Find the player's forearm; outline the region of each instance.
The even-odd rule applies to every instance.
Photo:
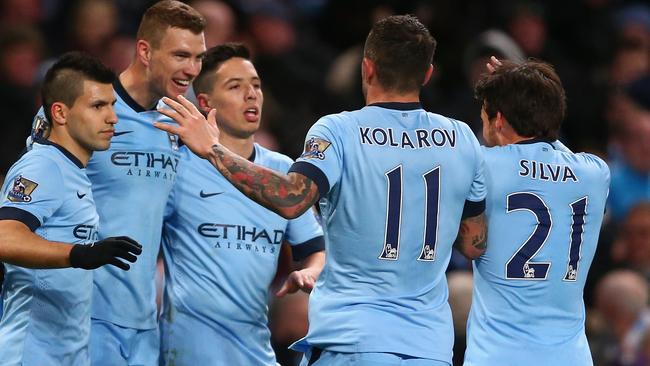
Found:
[[[70,252],[73,246],[70,244],[48,241],[35,234],[25,225],[19,221],[9,220],[2,220],[0,223],[0,261],[23,267],[40,269],[49,268],[61,268],[70,267]]]
[[[319,276],[324,266],[326,257],[325,250],[320,250],[322,251],[315,252],[310,255],[301,261],[301,269],[305,270],[309,270],[312,275],[314,275],[315,279]]]
[[[302,175],[294,173],[283,174],[255,164],[233,153],[221,145],[213,145],[212,152],[206,157],[221,173],[232,184],[245,195],[261,205],[285,218],[290,219],[298,217],[312,206],[318,200],[318,189],[312,181]]]
[[[460,224],[458,236],[454,244],[455,247],[465,256],[470,259],[476,259],[485,252],[487,245],[487,222],[484,212],[476,216],[463,219]]]

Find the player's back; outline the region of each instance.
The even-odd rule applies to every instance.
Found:
[[[482,166],[481,152],[472,131],[463,123],[424,111],[417,103],[385,103],[378,106],[368,106],[360,110],[324,117],[312,129],[309,136],[325,136],[307,140],[306,152],[300,160],[317,162],[332,154],[339,156],[339,174],[327,173],[332,190],[320,201],[326,239],[327,264],[310,299],[310,331],[306,339],[307,343],[339,352],[390,352],[426,358],[450,360],[453,334],[444,273],[448,263],[466,199],[472,196],[473,183]],[[480,191],[475,200],[483,200]]]
[[[465,365],[537,365],[568,364],[587,365],[592,363],[584,331],[583,287],[595,252],[609,186],[609,170],[603,161],[591,154],[577,154],[555,150],[550,143],[542,140],[530,140],[525,143],[485,149],[488,228],[488,243],[486,252],[474,262],[474,292],[468,327],[468,342]]]

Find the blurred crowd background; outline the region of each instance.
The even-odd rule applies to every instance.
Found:
[[[260,143],[295,158],[300,154],[307,129],[322,115],[359,108],[364,104],[360,84],[360,63],[364,38],[374,22],[390,14],[413,13],[428,27],[438,42],[433,80],[423,89],[421,97],[425,109],[467,122],[480,137],[480,105],[473,97],[473,85],[490,55],[516,60],[532,57],[552,63],[563,80],[568,100],[568,114],[562,130],[562,141],[573,150],[593,152],[607,160],[613,174],[607,218],[585,292],[588,332],[596,365],[650,365],[650,312],[648,306],[650,271],[650,5],[646,2],[615,0],[557,0],[535,1],[495,0],[197,0],[188,2],[206,17],[208,25],[205,35],[208,48],[227,41],[242,41],[253,51],[255,64],[262,79],[265,98],[263,129],[256,137]],[[143,11],[156,1],[146,0],[0,0],[0,172],[4,173],[20,154],[39,103],[38,86],[48,66],[64,51],[81,50],[96,55],[118,73],[129,64],[134,51],[136,30]],[[306,332],[306,295],[300,294],[279,300],[270,298],[272,338],[282,365],[293,365],[296,357],[285,347]],[[466,315],[471,301],[471,264],[455,254],[449,269],[450,297],[456,324],[456,359],[461,362],[464,345]],[[285,257],[278,276],[288,273],[289,262]]]

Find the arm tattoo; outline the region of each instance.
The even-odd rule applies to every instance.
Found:
[[[485,215],[481,213],[480,215],[468,218],[462,221],[467,221],[466,225],[471,225],[477,228],[480,228],[476,234],[472,236],[471,241],[471,245],[477,249],[482,250],[486,249],[487,245],[487,231]]]
[[[229,181],[239,190],[248,197],[263,206],[285,217],[297,217],[315,204],[319,197],[319,192],[317,186],[310,179],[298,173],[283,174],[261,166],[256,165],[218,145],[213,145],[213,152],[208,159],[222,174]]]
[[[487,227],[485,214],[481,214],[476,216],[463,219],[460,224],[458,237],[453,245],[462,252],[469,246],[470,246],[480,251],[484,251],[487,247]]]

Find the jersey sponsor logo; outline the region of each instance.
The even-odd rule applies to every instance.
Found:
[[[212,239],[217,239],[212,245],[215,249],[226,249],[253,252],[264,254],[275,254],[284,238],[284,230],[274,230],[242,225],[211,223],[201,223],[197,229],[200,235]]]
[[[305,144],[305,150],[301,157],[301,158],[310,159],[314,158],[322,160],[325,158],[324,152],[328,149],[331,144],[330,142],[320,138],[316,137],[311,137]]]
[[[518,161],[521,169],[518,173],[522,177],[528,177],[535,180],[550,181],[557,182],[561,181],[563,183],[569,181],[578,182],[578,178],[569,166],[563,165],[558,165],[534,161],[524,160]]]
[[[242,225],[211,223],[203,223],[198,226],[199,234],[206,237],[228,239],[240,241],[249,241],[254,242],[261,241],[270,244],[281,244],[284,236],[284,230],[278,230],[268,229]]]
[[[162,153],[146,152],[124,151],[118,151],[111,154],[110,160],[113,165],[120,167],[127,167],[126,175],[132,176],[156,178],[166,180],[174,180],[179,159],[172,155]]]
[[[205,193],[202,189],[199,194],[201,198],[206,198],[222,194],[224,192],[207,193]]]
[[[359,127],[359,132],[360,142],[366,145],[391,147],[405,149],[417,149],[437,147],[455,147],[457,138],[455,130],[449,131],[445,129],[435,128],[431,130],[422,129],[418,129],[411,131],[395,131],[391,128],[381,128]]]
[[[73,232],[73,236],[76,238],[89,241],[93,241],[93,242],[98,240],[98,234],[97,227],[93,225],[79,224],[74,227]]]
[[[115,131],[113,136],[115,137],[130,133],[134,132],[130,130],[126,131]]]
[[[14,179],[12,189],[8,193],[7,198],[12,202],[31,202],[32,198],[31,195],[37,187],[38,183],[25,178],[20,175]]]

